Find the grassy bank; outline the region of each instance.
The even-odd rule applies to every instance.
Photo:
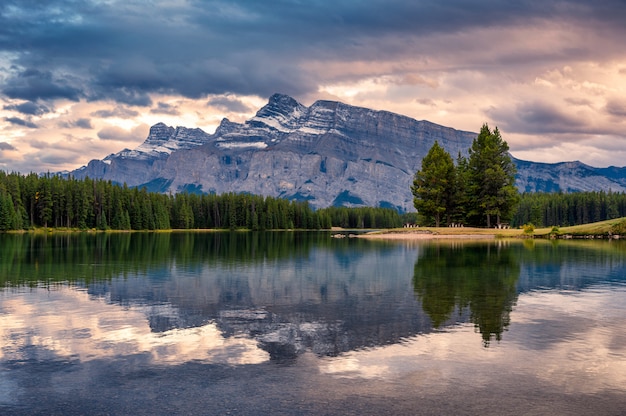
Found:
[[[390,229],[377,231],[370,233],[370,235],[386,235],[393,234],[393,236],[410,238],[420,236],[424,238],[440,236],[459,237],[465,237],[469,238],[473,237],[514,238],[573,238],[592,237],[626,236],[626,217],[587,224],[568,227],[549,227],[532,229],[532,233],[529,228],[501,229],[464,227],[460,228],[440,227],[427,227]]]

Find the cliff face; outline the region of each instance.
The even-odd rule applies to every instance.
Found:
[[[414,174],[421,166],[421,161],[436,140],[456,159],[459,153],[466,154],[476,134],[450,128],[384,111],[376,111],[330,101],[319,101],[308,107],[285,95],[275,94],[254,117],[242,124],[224,119],[214,134],[208,134],[199,129],[173,128],[160,123],[152,127],[146,141],[135,150],[126,149],[101,161],[92,161],[86,166],[71,173],[76,177],[101,178],[134,186],[145,186],[154,191],[167,192],[193,191],[222,193],[227,192],[243,192],[308,201],[315,207],[334,205],[360,205],[394,207],[403,210],[412,210],[412,196],[409,188]],[[626,190],[626,169],[608,171],[579,164],[540,164],[516,160],[519,172],[516,185],[523,191],[561,190],[565,191],[601,189]]]

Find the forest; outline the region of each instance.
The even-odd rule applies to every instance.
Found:
[[[591,192],[561,193],[525,193],[521,195],[521,199],[512,217],[511,224],[516,227],[526,224],[532,224],[537,227],[560,226],[570,226],[590,223],[618,218],[626,216],[626,193],[598,191]]]
[[[181,193],[173,195],[155,193],[102,180],[65,178],[59,175],[18,174],[0,171],[0,231],[46,228],[117,230],[216,229],[239,229],[260,230],[283,229],[328,229],[333,226],[348,228],[397,228],[408,222],[415,222],[416,213],[400,213],[390,208],[356,207],[331,207],[315,210],[305,201],[290,201],[278,198],[230,193],[220,195]],[[512,216],[511,225],[516,227],[531,223],[537,227],[578,225],[626,216],[626,193],[597,191],[572,193],[523,193]]]
[[[354,210],[330,208],[314,211],[306,201],[291,201],[283,199],[245,194],[228,193],[223,195],[182,193],[171,195],[147,192],[144,188],[129,187],[102,180],[66,178],[53,174],[40,175],[33,173],[25,175],[0,171],[0,231],[45,228],[117,230],[217,229],[244,229],[257,230],[290,229],[328,229],[332,226],[345,226],[359,228],[381,227],[388,228],[401,226],[402,220],[399,212],[386,208],[358,208]]]

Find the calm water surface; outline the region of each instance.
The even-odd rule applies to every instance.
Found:
[[[626,415],[626,241],[375,242],[358,239],[332,239],[328,233],[269,232],[265,233],[199,233],[28,235],[0,235],[0,414],[355,414],[423,414]]]

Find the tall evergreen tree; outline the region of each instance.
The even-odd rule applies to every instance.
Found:
[[[11,195],[4,189],[0,186],[0,231],[14,230],[19,228],[20,222],[17,214],[14,208],[14,204]]]
[[[455,171],[454,202],[451,215],[452,221],[458,223],[467,223],[467,214],[469,210],[468,204],[469,206],[470,195],[468,191],[468,177],[469,167],[467,158],[465,157],[459,152]]]
[[[491,227],[491,220],[494,215],[499,225],[502,218],[508,218],[519,199],[519,195],[514,185],[516,168],[508,153],[509,149],[508,144],[502,138],[497,127],[492,133],[487,124],[484,124],[478,136],[473,142],[469,151],[468,172],[468,189],[470,193],[469,203],[470,209],[468,215],[476,214],[486,221],[487,227]]]
[[[416,172],[411,189],[414,197],[414,205],[420,215],[433,220],[436,227],[439,227],[441,220],[445,217],[449,223],[453,209],[455,189],[455,169],[453,161],[450,155],[436,141],[422,161],[422,169]]]

